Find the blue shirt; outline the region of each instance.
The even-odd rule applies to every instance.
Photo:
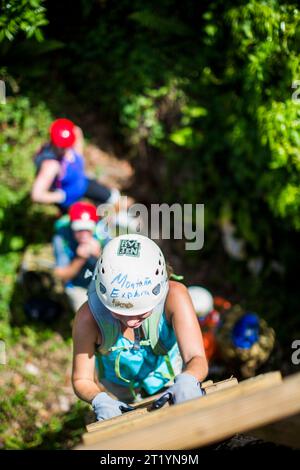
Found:
[[[51,185],[51,190],[62,189],[66,195],[66,200],[59,205],[67,209],[72,204],[82,198],[86,192],[88,185],[88,179],[85,173],[84,162],[83,156],[78,154],[71,148],[72,158],[70,159],[64,156],[61,160],[56,156],[50,144],[47,145],[43,146],[35,158],[35,164],[38,173],[44,161],[49,160],[55,160],[59,162],[60,166],[60,172]]]

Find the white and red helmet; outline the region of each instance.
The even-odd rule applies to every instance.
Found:
[[[151,311],[155,307],[166,297],[169,286],[166,264],[164,257],[161,250],[157,244],[147,237],[137,234],[126,234],[115,238],[106,245],[101,256],[98,261],[95,272],[95,285],[97,294],[101,301],[109,310],[118,314],[129,316],[136,316]]]
[[[99,218],[97,214],[96,208],[93,204],[85,202],[78,202],[73,204],[70,208],[69,213],[71,225],[71,228],[76,231],[83,230],[88,230],[93,231]]]

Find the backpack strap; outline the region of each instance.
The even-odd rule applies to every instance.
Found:
[[[95,280],[92,280],[89,285],[88,290],[88,303],[93,316],[99,327],[101,334],[101,344],[98,350],[100,354],[107,355],[111,349],[116,343],[121,331],[119,322],[112,316],[110,312],[103,304],[98,297],[96,290],[95,284]]]
[[[159,327],[162,315],[163,316],[166,297],[166,295],[162,300],[153,310],[152,314],[143,322],[142,327],[144,332],[145,338],[150,340],[151,347],[155,355],[159,355],[162,356],[167,355],[168,351],[160,341],[159,334]]]

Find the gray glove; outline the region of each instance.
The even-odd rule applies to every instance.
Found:
[[[112,398],[105,392],[101,392],[95,396],[92,402],[92,406],[94,411],[96,415],[97,421],[108,419],[118,416],[122,415],[122,412],[132,411],[134,408],[122,402]]]
[[[174,404],[181,403],[190,400],[201,397],[205,393],[201,388],[200,382],[193,376],[187,373],[182,373],[175,377],[174,381],[174,385],[170,386],[166,392],[157,400],[153,404],[153,408],[159,408],[169,401]]]

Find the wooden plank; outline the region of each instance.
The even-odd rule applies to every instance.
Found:
[[[231,387],[234,386],[238,385],[238,381],[236,378],[232,377],[231,378],[215,383],[213,383],[210,385],[206,387],[204,387],[205,389],[206,394],[208,395]]]
[[[102,439],[115,435],[119,435],[130,430],[143,428],[145,417],[150,426],[155,423],[168,414],[168,409],[164,408],[147,414],[147,410],[138,410],[143,412],[138,415],[136,410],[113,419],[95,423],[91,433],[85,433],[83,436],[83,443],[89,445],[95,443]],[[259,390],[276,385],[282,381],[280,372],[272,372],[270,373],[261,375],[254,378],[243,381],[239,385],[228,388],[217,393],[210,394],[197,400],[199,409],[205,408],[216,405],[221,402],[231,401],[237,397],[248,393],[252,393]],[[172,416],[175,418],[189,412],[194,408],[195,401],[190,401],[172,408]]]
[[[130,434],[126,430],[112,438],[104,439],[90,446],[77,446],[78,449],[107,449],[111,450],[118,449],[122,450],[129,449],[186,449],[197,448],[229,437],[236,433],[243,432],[286,418],[300,412],[300,373],[286,379],[281,383],[256,391],[254,386],[247,389],[244,384],[244,393],[233,400],[220,401],[212,406],[207,407],[203,406],[205,400],[214,400],[217,396],[221,397],[224,394],[229,394],[237,389],[242,389],[243,382],[238,386],[218,394],[198,399],[146,415],[142,419],[141,426],[137,428],[130,428]],[[157,422],[152,422],[154,417]]]
[[[217,402],[220,400],[232,399],[239,395],[249,391],[261,389],[281,382],[282,378],[280,372],[276,371],[277,372],[271,372],[267,374],[263,374],[258,376],[241,382],[238,387],[227,388],[227,390],[222,390],[222,393],[216,393],[202,398],[203,402],[202,406],[208,406]],[[122,416],[99,422],[96,422],[88,425],[88,432],[102,430],[116,424],[122,425],[148,413],[146,408],[138,411],[136,410],[122,415]],[[183,404],[188,408],[191,402]],[[219,392],[219,389],[215,389],[215,392]],[[235,384],[237,383],[234,378],[233,379]],[[209,397],[210,401],[207,401]],[[169,405],[165,405],[165,408]],[[162,410],[156,410],[161,412]]]
[[[104,428],[112,426],[117,423],[121,423],[120,422],[124,423],[131,420],[135,417],[138,417],[143,416],[148,414],[147,408],[137,408],[139,409],[125,413],[120,416],[115,417],[104,421],[97,421],[86,426],[88,433],[94,433],[94,432]]]
[[[212,380],[209,380],[202,382],[202,388],[206,388],[212,385],[213,385],[213,381]]]
[[[87,432],[91,432],[115,424],[115,421],[122,419],[122,422],[126,422],[133,419],[134,417],[144,415],[148,413],[151,405],[155,400],[161,396],[161,393],[160,393],[153,396],[149,397],[136,404],[132,404],[135,408],[135,410],[124,414],[120,417],[113,418],[105,421],[92,423],[86,426]],[[209,394],[214,393],[227,388],[237,385],[238,383],[237,379],[233,377],[230,378],[216,383],[215,384],[211,381],[207,381],[204,387],[202,383],[202,385],[208,395]],[[170,404],[166,403],[165,408]]]

